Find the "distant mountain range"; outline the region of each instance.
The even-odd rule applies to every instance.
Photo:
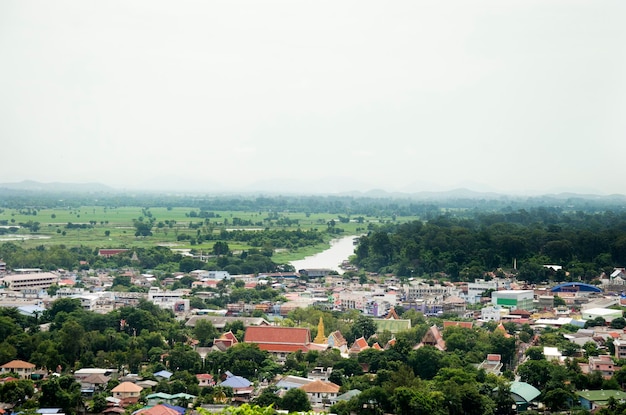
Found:
[[[29,180],[12,183],[0,183],[0,190],[56,193],[107,193],[112,194],[133,192],[183,194],[215,194],[219,195],[234,194],[249,195],[253,194],[274,195],[328,195],[373,198],[407,198],[422,201],[435,201],[461,199],[488,200],[515,200],[533,198],[545,198],[563,201],[573,199],[600,201],[626,202],[626,196],[621,194],[607,195],[586,194],[569,192],[545,194],[532,196],[526,195],[514,195],[491,191],[476,191],[465,188],[438,191],[432,190],[418,191],[415,184],[401,191],[388,191],[383,189],[359,190],[346,190],[350,189],[365,189],[367,184],[351,179],[343,179],[335,180],[327,178],[318,180],[301,180],[293,179],[260,181],[253,185],[237,188],[229,188],[214,182],[178,180],[153,180],[137,187],[120,189],[95,182],[89,183],[70,183],[54,182],[46,183]]]
[[[45,183],[29,180],[24,180],[24,181],[13,183],[0,183],[0,189],[17,190],[21,190],[37,192],[52,192],[89,193],[113,193],[118,190],[100,183],[67,183],[55,182]]]

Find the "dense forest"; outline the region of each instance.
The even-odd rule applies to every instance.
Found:
[[[402,276],[420,276],[443,272],[455,280],[469,281],[482,277],[485,271],[496,271],[502,268],[511,269],[516,262],[519,273],[517,278],[531,282],[550,280],[562,281],[568,279],[591,281],[603,272],[611,272],[613,267],[626,265],[626,214],[609,211],[598,213],[564,212],[560,209],[534,208],[515,211],[456,215],[451,213],[426,221],[416,221],[402,224],[386,223],[361,238],[356,253],[355,263],[369,271],[384,273],[390,272]],[[561,272],[554,272],[544,268],[545,264],[556,264],[565,267]]]

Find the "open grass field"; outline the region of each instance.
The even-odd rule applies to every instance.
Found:
[[[191,208],[151,208],[147,210],[133,206],[111,208],[103,206],[84,206],[74,209],[40,209],[34,214],[27,209],[3,209],[0,213],[0,223],[5,227],[18,227],[17,232],[7,232],[0,236],[0,243],[13,241],[26,248],[44,245],[86,246],[95,248],[144,247],[162,245],[183,249],[211,250],[215,241],[205,241],[199,244],[191,244],[189,240],[179,240],[179,235],[188,235],[193,238],[200,233],[208,233],[219,234],[222,230],[245,229],[255,233],[265,229],[278,230],[305,230],[315,229],[324,232],[329,226],[329,222],[334,221],[335,227],[343,230],[342,235],[354,235],[366,232],[370,225],[392,221],[391,217],[370,217],[359,215],[351,218],[350,222],[341,222],[336,214],[306,214],[302,212],[284,212],[269,214],[265,212],[215,211],[211,218],[194,217],[198,212]],[[327,248],[328,244],[321,245],[290,251],[280,251],[275,254],[275,261],[282,262],[299,259]],[[153,219],[152,236],[144,237],[135,236],[136,229],[133,223],[141,217],[145,221]],[[230,249],[234,251],[252,248],[244,243],[228,241]],[[30,221],[40,223],[35,232],[20,225]],[[399,223],[417,219],[416,217],[403,217],[396,219]],[[67,224],[84,225],[84,228],[70,228]],[[327,240],[337,237],[329,234]]]

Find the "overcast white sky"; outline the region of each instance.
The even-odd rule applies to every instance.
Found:
[[[626,4],[623,0],[456,1],[434,0],[195,1],[58,1],[1,0],[0,4],[0,183],[25,180],[79,182],[95,181],[129,189],[159,179],[168,184],[179,182],[218,184],[232,189],[271,179],[301,180],[303,189],[314,180],[336,177],[361,183],[360,187],[415,191],[464,187],[510,193],[565,191],[626,194],[623,160],[626,154]]]

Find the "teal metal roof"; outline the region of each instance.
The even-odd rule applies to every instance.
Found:
[[[337,396],[336,400],[339,401],[348,401],[352,398],[359,395],[361,391],[357,389],[352,389],[341,395]]]
[[[526,403],[530,402],[539,396],[541,393],[538,389],[531,385],[525,382],[511,382],[510,389],[511,393],[516,395],[520,397]]]

